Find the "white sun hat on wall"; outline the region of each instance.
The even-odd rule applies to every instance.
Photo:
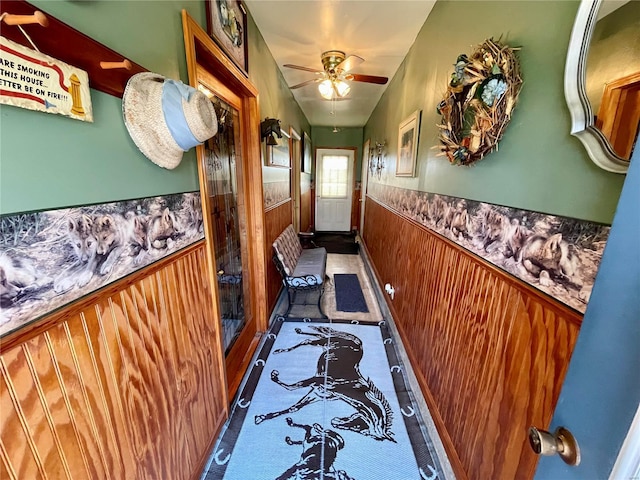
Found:
[[[125,125],[133,141],[143,154],[154,163],[166,169],[174,169],[181,162],[184,152],[214,136],[217,132],[218,124],[213,104],[205,94],[192,87],[150,72],[144,72],[132,76],[127,83],[123,96],[123,115]]]

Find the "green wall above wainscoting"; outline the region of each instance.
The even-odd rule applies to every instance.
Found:
[[[268,117],[280,119],[282,129],[288,133],[292,127],[302,138],[304,131],[309,135],[311,130],[308,120],[295,100],[292,93],[287,84],[262,36],[249,12],[247,16],[248,30],[249,78],[259,91],[258,101],[260,112],[260,121]],[[263,182],[269,183],[278,178],[283,177],[282,168],[265,166],[265,145],[264,140],[261,145],[263,172]]]
[[[333,148],[357,147],[356,158],[356,181],[360,180],[362,160],[362,150],[364,142],[362,127],[347,127],[343,128],[339,127],[336,133],[333,127],[312,127],[312,136],[311,134],[313,148],[324,148],[328,147]]]
[[[263,121],[266,117],[279,119],[281,123],[281,128],[288,133],[291,126],[301,137],[304,130],[309,134],[311,129],[308,121],[296,101],[261,34],[252,18],[248,12],[248,43],[249,65],[249,78],[259,91],[259,100],[260,117]],[[264,151],[264,141],[262,145]]]
[[[570,118],[564,97],[563,79],[567,46],[578,5],[577,1],[440,1],[436,4],[410,50],[370,118],[364,130],[364,138],[386,139],[387,143],[387,168],[379,182],[399,187],[443,194],[525,209],[606,223],[611,223],[625,176],[602,171],[591,161],[579,140],[570,135]],[[487,38],[500,38],[509,45],[523,47],[519,54],[524,84],[510,124],[497,150],[472,167],[452,166],[431,147],[436,146],[440,116],[436,114],[436,107],[445,91],[457,57],[461,53],[469,54]],[[417,173],[415,178],[395,177],[398,125],[415,110],[422,110],[422,124],[419,142]]]
[[[198,184],[195,148],[186,153],[179,167],[171,171],[156,166],[140,153],[128,134],[122,120],[121,99],[95,90],[91,90],[95,123],[86,123],[59,116],[4,105],[0,107],[0,213],[4,214],[104,202],[197,190]],[[181,18],[181,11],[184,7],[200,25],[205,25],[205,2],[200,0],[130,1],[82,1],[31,0],[37,7],[151,71],[187,82],[186,66]]]

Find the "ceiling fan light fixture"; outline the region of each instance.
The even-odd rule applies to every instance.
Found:
[[[346,82],[340,79],[336,80],[326,79],[319,83],[318,88],[320,93],[322,97],[328,100],[331,100],[337,97],[341,98],[346,96],[350,91],[350,85]]]
[[[345,97],[350,91],[350,85],[346,82],[342,80],[337,80],[335,83],[336,88],[338,96],[341,97]]]
[[[320,93],[322,97],[328,100],[332,99],[334,95],[334,92],[331,80],[327,79],[326,79],[319,83],[318,88]]]

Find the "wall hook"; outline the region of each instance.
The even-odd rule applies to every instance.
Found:
[[[131,70],[132,66],[131,62],[129,60],[125,59],[125,60],[118,62],[109,62],[101,61],[100,63],[100,67],[105,70],[110,69],[118,69],[123,68],[121,69]]]
[[[31,15],[18,15],[7,13],[3,13],[0,18],[8,25],[19,25],[34,24],[38,24],[44,27],[48,27],[49,23],[48,19],[44,13],[40,11],[36,11]]]

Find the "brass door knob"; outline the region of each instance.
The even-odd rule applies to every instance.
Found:
[[[579,446],[571,432],[563,427],[558,427],[553,434],[544,430],[540,430],[533,426],[529,428],[529,442],[534,452],[539,455],[553,455],[557,453],[567,465],[575,466],[579,465],[581,459]]]

